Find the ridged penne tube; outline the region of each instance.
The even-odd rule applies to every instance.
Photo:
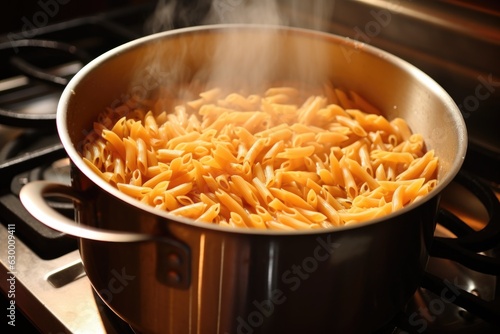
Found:
[[[274,218],[269,212],[267,209],[260,205],[256,205],[255,208],[256,213],[261,216],[264,222],[272,221]]]
[[[320,132],[315,134],[315,141],[322,144],[328,144],[332,146],[338,145],[343,142],[349,138],[347,135],[341,133],[331,132]]]
[[[391,200],[392,207],[392,211],[395,211],[403,207],[405,203],[404,193],[405,191],[405,186],[401,185],[393,192]]]
[[[428,181],[435,178],[435,176],[438,164],[438,159],[436,158],[434,158],[430,160],[424,168],[419,177],[422,178],[423,178]]]
[[[310,156],[314,153],[315,149],[314,146],[304,146],[306,147],[301,147],[285,148],[283,152],[278,153],[276,156],[278,158],[291,160],[294,159],[302,158]]]
[[[216,159],[219,163],[223,163],[229,164],[234,163],[238,163],[238,159],[230,149],[224,145],[218,144],[216,144],[214,149],[213,150],[213,154]]]
[[[381,162],[402,163],[410,164],[414,159],[414,158],[412,154],[407,152],[392,152],[380,150],[374,150],[371,152],[371,156],[373,160],[380,160]]]
[[[434,157],[434,151],[432,150],[426,153],[425,155],[420,158],[416,159],[410,164],[408,168],[397,176],[395,180],[405,180],[417,178],[421,175],[425,168],[431,161]]]
[[[380,207],[381,199],[379,198],[374,198],[363,196],[357,196],[352,202],[353,206],[363,208]]]
[[[201,204],[201,202],[197,202],[195,203],[191,197],[183,195],[178,195],[180,196],[175,196],[176,201],[179,203],[179,207],[192,206],[190,205],[197,204]],[[188,217],[191,218],[196,218],[194,217]]]
[[[307,143],[315,141],[316,137],[316,133],[312,132],[305,132],[307,133],[302,133],[294,136],[292,140],[292,146],[295,147],[300,147]]]
[[[148,187],[154,187],[161,182],[170,180],[172,175],[172,171],[170,170],[166,170],[164,171],[159,173],[153,177],[143,183],[143,186]]]
[[[166,192],[169,186],[169,181],[161,181],[154,185],[154,186],[150,192],[148,194],[150,197],[163,196],[173,200],[175,198]]]
[[[266,144],[266,139],[260,138],[253,143],[253,144],[248,151],[246,156],[243,160],[249,163],[252,165],[259,154],[264,148]]]
[[[317,97],[312,97],[307,100],[304,104],[298,111],[298,122],[305,124],[314,124],[316,119],[315,120],[315,116],[320,109],[326,105],[326,99],[321,96],[315,96]]]
[[[90,167],[92,171],[102,178],[106,180],[108,183],[110,180],[110,175],[106,175],[106,173],[100,170],[92,161],[87,158],[83,157],[83,160],[86,165]]]
[[[249,223],[250,223],[248,214],[242,206],[233,198],[227,193],[224,191],[220,189],[218,189],[215,193],[215,194],[221,203],[222,204],[228,208],[230,212],[238,214],[243,220],[246,223],[247,227]]]
[[[283,171],[281,175],[281,184],[295,182],[299,184],[306,185],[308,180],[313,180],[311,181],[318,182],[320,179],[320,175],[319,177],[317,173],[305,171]]]
[[[125,147],[123,142],[119,136],[114,132],[106,129],[105,128],[102,132],[102,136],[104,140],[105,140],[112,145],[114,151],[124,160],[126,155],[125,151]]]
[[[257,177],[252,178],[252,183],[257,191],[257,194],[260,199],[262,199],[261,203],[268,205],[266,204],[268,204],[272,201],[274,197],[266,186],[264,182]]]
[[[240,142],[244,144],[247,148],[247,150],[252,146],[257,139],[254,135],[249,132],[245,128],[241,127],[235,127],[234,131],[235,135],[239,138]]]
[[[283,142],[288,140],[292,138],[293,132],[288,128],[283,128],[269,134],[268,136],[269,140],[268,145],[273,145],[278,142]]]
[[[158,132],[158,125],[156,121],[156,119],[153,115],[151,111],[150,111],[145,115],[144,120],[144,127],[150,136],[155,136]]]
[[[317,211],[313,210],[308,210],[300,208],[295,209],[303,216],[313,223],[320,223],[327,219],[327,216]]]
[[[405,180],[397,181],[384,181],[382,180],[378,181],[379,184],[381,188],[385,189],[387,191],[394,192],[397,188],[398,186],[403,185],[409,186],[414,183],[416,183],[422,185],[425,181],[426,180],[422,178],[420,179]]]
[[[165,192],[170,194],[174,197],[179,197],[177,196],[185,195],[189,193],[193,187],[192,183],[182,183],[178,185],[165,190]]]
[[[316,209],[318,204],[317,193],[313,189],[309,189],[308,193],[307,191],[306,199],[307,203],[312,207]]]
[[[130,180],[128,183],[133,185],[140,186],[144,186],[144,184],[142,180],[142,175],[139,170],[134,170],[132,173]]]
[[[231,191],[231,187],[229,183],[229,181],[227,175],[222,174],[215,177],[215,180],[217,183],[218,188],[223,190],[227,192],[229,192]]]
[[[337,116],[336,118],[339,123],[351,129],[353,133],[360,137],[363,137],[367,135],[367,133],[359,123],[353,119],[343,116]]]
[[[270,221],[266,222],[266,226],[267,226],[272,230],[288,231],[292,231],[296,229],[296,228],[286,225],[280,222],[274,221]]]
[[[188,153],[176,158],[171,162],[170,167],[174,174],[178,175],[176,174],[184,173],[191,169],[192,154]]]
[[[197,132],[190,132],[190,133],[180,136],[175,137],[169,140],[166,148],[171,149],[176,149],[177,145],[178,145],[182,143],[188,143],[194,141],[199,138],[200,134]]]
[[[394,129],[392,125],[385,117],[378,115],[369,114],[365,116],[365,120],[367,124],[366,128],[372,131],[382,131],[388,134],[392,134],[397,135],[397,133]]]
[[[130,133],[130,138],[132,138],[136,140],[142,139],[145,143],[150,144],[151,138],[150,134],[148,134],[146,130],[140,121],[135,121],[137,122],[131,122],[131,125],[129,129]]]
[[[317,174],[323,183],[327,185],[332,185],[337,184],[339,183],[335,182],[335,179],[332,173],[328,170],[324,168],[321,168],[317,170]]]
[[[266,113],[262,112],[254,112],[253,114],[252,112],[252,117],[248,118],[244,123],[243,121],[242,127],[254,132],[260,130],[266,122],[270,116]]]
[[[267,229],[265,222],[261,216],[257,214],[250,214],[250,227],[252,227],[256,229],[260,229],[263,230]]]
[[[220,203],[214,203],[216,204],[210,206],[207,210],[197,217],[195,217],[196,222],[197,221],[206,222],[213,222],[218,215],[220,214]]]
[[[323,213],[328,219],[329,222],[334,226],[340,226],[341,224],[341,220],[340,215],[339,215],[337,210],[330,205],[330,203],[321,197],[318,197],[318,208],[319,212]]]
[[[303,157],[298,157],[300,158],[295,158],[286,160],[279,165],[279,169],[283,171],[291,171],[302,170],[305,166],[305,158]]]
[[[346,190],[347,196],[351,199],[355,198],[358,194],[358,186],[355,181],[353,176],[346,163],[345,164],[345,159],[343,159],[339,162],[341,169],[342,175],[344,182],[344,186]]]
[[[176,209],[170,211],[172,214],[190,218],[195,219],[199,217],[203,214],[204,211],[206,206],[204,203],[200,202],[198,203],[194,203],[182,206]]]
[[[281,223],[294,229],[298,229],[299,230],[304,229],[308,229],[310,228],[310,224],[290,216],[286,214],[278,213],[277,214],[277,221]]]
[[[140,198],[142,197],[151,191],[151,188],[147,188],[142,186],[137,186],[129,184],[121,183],[117,183],[117,187],[121,192],[126,193],[126,194],[135,198]]]
[[[409,139],[412,134],[412,133],[407,123],[404,119],[400,118],[396,118],[391,121],[390,122],[393,128],[400,138],[405,141]]]
[[[271,187],[275,186],[276,182],[275,175],[276,177],[275,169],[274,171],[274,166],[271,164],[265,164],[263,168],[264,175],[265,179],[265,183],[266,187]],[[278,181],[281,183],[281,180]]]
[[[137,149],[137,161],[136,163],[137,167],[141,172],[141,173],[145,174],[147,173],[148,165],[147,150],[147,146],[145,142],[140,138],[139,137],[136,141]]]
[[[248,228],[250,224],[250,218],[248,218],[248,222],[246,222],[240,214],[231,211],[230,213],[230,217],[229,222],[235,226],[237,227],[244,228]]]
[[[223,167],[213,156],[207,155],[202,157],[198,159],[198,161],[205,166],[206,166],[209,168],[218,170],[223,168]]]
[[[114,158],[114,165],[113,173],[114,177],[113,181],[118,184],[119,183],[125,183],[126,181],[126,174],[125,165],[124,161],[120,158],[116,158],[115,160]]]
[[[282,202],[291,207],[298,207],[310,210],[314,210],[314,208],[309,204],[308,204],[306,200],[295,194],[289,191],[282,189],[271,188],[269,191],[271,192],[272,196],[273,196],[281,200]]]
[[[339,217],[347,223],[345,224],[354,222],[365,221],[383,216],[392,212],[392,203],[388,203],[381,207],[364,209],[364,210],[356,212],[350,211],[352,212],[339,212]]]
[[[330,171],[333,178],[335,184],[337,184],[341,186],[344,186],[344,180],[342,172],[342,168],[340,167],[340,163],[335,155],[333,151],[331,151],[329,155],[330,167]]]
[[[361,166],[357,161],[347,158],[345,158],[344,161],[347,167],[351,172],[352,175],[362,181],[367,183],[370,188],[370,189],[374,189],[378,187],[379,185],[377,181],[364,169]]]
[[[333,193],[327,186],[323,186],[321,191],[320,193],[320,197],[324,198],[334,209],[338,210],[345,209],[345,208],[337,198],[345,198],[345,192],[344,192],[340,194],[341,196],[336,197]]]
[[[128,135],[128,129],[126,125],[126,117],[121,117],[113,126],[111,129],[111,131],[115,133],[119,138],[126,138]]]
[[[226,103],[222,103],[228,107],[235,108],[239,110],[248,110],[246,111],[254,110],[256,106],[255,103],[257,101],[252,101],[241,95],[239,94],[233,93],[228,95],[222,100]]]
[[[267,204],[267,208],[270,213],[275,217],[277,212],[283,211],[287,209],[287,205],[286,205],[280,200],[276,198],[274,198],[268,203]]]
[[[165,162],[170,162],[174,159],[180,157],[185,152],[184,150],[166,149],[157,149],[156,154],[158,161]]]
[[[238,175],[233,175],[230,182],[231,188],[235,193],[241,194],[242,198],[252,207],[256,207],[260,203],[257,195],[258,190],[254,186],[254,185],[250,183],[240,176]]]

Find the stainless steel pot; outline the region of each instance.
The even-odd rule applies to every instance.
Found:
[[[80,250],[86,272],[95,290],[111,309],[140,333],[360,333],[372,331],[390,321],[415,292],[428,258],[428,250],[434,230],[439,194],[458,172],[464,158],[467,140],[466,129],[459,110],[445,91],[426,75],[411,65],[381,50],[341,37],[319,32],[281,27],[232,25],[198,27],[166,32],[136,40],[110,51],[88,64],[71,81],[62,95],[58,109],[57,122],[60,138],[72,162],[72,187],[44,182],[29,183],[21,192],[21,200],[29,211],[48,226],[80,238]],[[438,186],[424,199],[388,216],[357,225],[333,229],[287,232],[228,229],[171,216],[166,212],[158,211],[124,195],[101,179],[83,162],[78,149],[100,111],[118,101],[125,92],[153,89],[166,78],[172,86],[188,82],[208,80],[208,67],[219,73],[225,66],[231,75],[217,77],[223,84],[234,85],[241,83],[259,86],[282,80],[302,81],[308,86],[320,85],[329,79],[338,87],[355,91],[368,99],[389,117],[404,117],[414,131],[424,135],[429,149],[433,149],[440,160]],[[58,214],[46,205],[43,197],[54,194],[75,198],[77,224]],[[249,66],[261,52],[260,43],[272,35],[272,48],[264,73],[254,66]],[[238,42],[240,52],[227,58],[228,52],[218,53],[214,46],[222,36]],[[154,60],[161,59],[147,75],[136,76]],[[225,56],[223,67],[217,67],[214,61]],[[300,57],[298,50],[307,50]]]

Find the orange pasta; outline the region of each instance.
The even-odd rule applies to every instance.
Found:
[[[326,228],[362,222],[385,215],[413,203],[435,188],[438,159],[432,150],[427,151],[421,134],[412,134],[409,126],[402,118],[388,120],[381,115],[379,110],[354,92],[345,92],[326,84],[324,94],[305,94],[292,87],[272,87],[260,95],[231,92],[225,95],[219,87],[199,93],[198,98],[182,101],[171,110],[159,110],[161,105],[172,105],[158,99],[150,110],[142,104],[131,109],[132,103],[103,111],[93,126],[93,131],[86,137],[81,153],[84,160],[97,174],[126,194],[158,209],[205,223],[231,227],[282,230]]]

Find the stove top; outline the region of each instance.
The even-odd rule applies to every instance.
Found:
[[[0,37],[0,184],[0,244],[5,247],[0,256],[0,285],[8,322],[11,302],[15,301],[14,315],[19,329],[23,324],[42,333],[133,333],[132,329],[105,307],[91,288],[79,256],[77,240],[48,228],[30,216],[19,202],[18,193],[23,185],[34,180],[45,179],[69,183],[69,161],[55,131],[55,110],[60,95],[66,83],[88,61],[114,47],[146,34],[144,23],[154,11],[155,4],[136,5],[42,27],[27,34],[17,33]],[[500,264],[497,256],[500,244],[500,219],[498,211],[500,158],[496,150],[499,146],[481,145],[483,137],[472,137],[468,158],[460,175],[443,193],[435,244],[424,281],[404,310],[379,333],[498,333],[500,310]],[[442,51],[434,52],[407,41],[402,42],[389,26],[373,36],[365,29],[372,21],[385,28],[373,15],[388,10],[395,26],[409,16],[414,20],[413,29],[431,32],[438,18],[442,20],[442,8],[435,5],[425,7],[425,13],[436,19],[423,18],[419,21],[415,11],[416,4],[403,2],[397,7],[385,7],[388,1],[335,1],[334,12],[321,28],[386,49],[414,63],[436,79],[452,94],[458,105],[466,101],[478,84],[478,74],[495,83],[500,70],[496,67],[458,59],[449,59],[460,65],[456,80],[449,78],[448,70],[437,66],[444,61]],[[488,100],[481,103],[475,116],[466,120],[476,134],[477,115],[489,114],[500,105],[497,88]],[[476,42],[490,52],[490,44],[499,44],[499,27],[491,27],[487,20],[482,25],[488,27],[488,41]],[[291,24],[310,28],[308,12],[307,8],[290,20]],[[67,216],[73,215],[71,203],[55,199],[50,204]],[[220,0],[214,2],[215,9],[229,11],[241,2]],[[458,32],[452,23],[441,23],[439,32],[446,37]],[[353,19],[350,23],[338,17],[344,10],[350,10]],[[460,16],[462,6],[454,4],[450,21]],[[289,1],[279,1],[285,14],[290,10]],[[489,11],[481,16],[476,11],[472,17],[489,17],[496,14]],[[178,25],[200,23],[179,20]],[[466,37],[473,41],[474,33],[469,32]]]

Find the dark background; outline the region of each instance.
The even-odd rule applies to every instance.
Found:
[[[0,35],[19,32],[26,28],[31,24],[36,27],[37,20],[47,19],[47,25],[56,23],[83,16],[92,15],[130,5],[145,3],[156,3],[156,0],[17,0],[9,1],[8,7],[4,4],[3,9],[0,13]],[[38,22],[44,23],[42,20]]]

